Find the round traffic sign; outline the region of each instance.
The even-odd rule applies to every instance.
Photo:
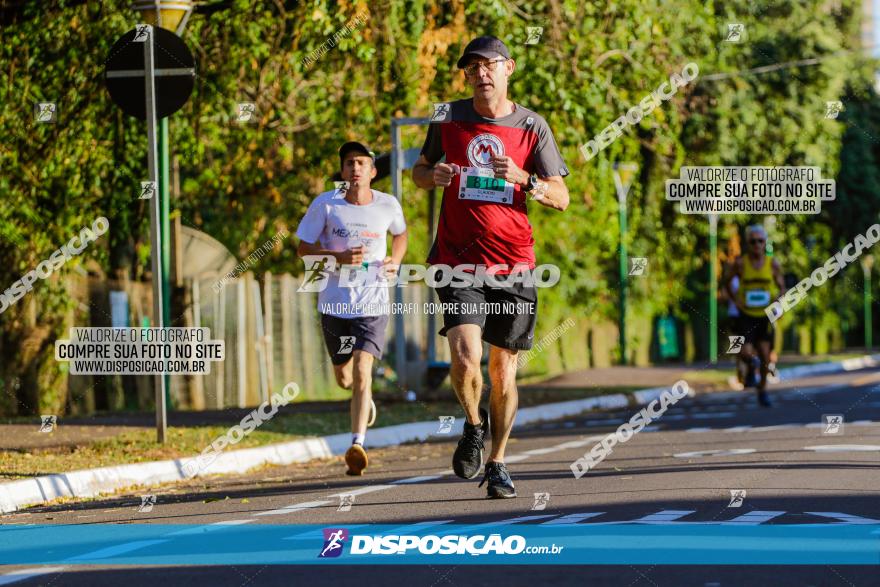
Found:
[[[172,32],[153,25],[154,45],[155,106],[157,119],[166,117],[180,109],[187,101],[193,89],[195,76],[194,58],[183,40]],[[139,27],[121,36],[111,49],[105,70],[105,81],[112,100],[125,112],[142,120],[146,120],[145,69],[145,44],[150,42],[149,35]]]

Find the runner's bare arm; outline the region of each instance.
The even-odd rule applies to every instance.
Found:
[[[397,273],[399,265],[401,264],[407,248],[408,238],[407,231],[397,235],[392,235],[391,255],[384,258],[383,263],[386,273],[392,274]]]
[[[392,236],[391,255],[392,262],[398,266],[402,261],[406,251],[408,242],[408,234],[405,230],[403,233]]]
[[[552,176],[550,177],[541,177],[537,187],[528,194],[533,200],[543,205],[563,212],[569,206],[569,193],[561,176]],[[495,173],[495,177],[503,179],[509,182],[518,184],[522,187],[526,187],[529,182],[530,174],[521,168],[508,156],[497,156],[492,158],[492,165]]]
[[[441,163],[435,165],[429,162],[425,155],[420,156],[413,169],[412,175],[413,179],[417,186],[424,189],[431,189],[439,185],[450,185],[452,177],[452,170],[451,166]],[[442,177],[435,177],[435,171],[441,171]],[[440,183],[435,180],[441,180],[446,179],[445,183]]]
[[[333,256],[340,264],[360,264],[363,260],[363,247],[361,246],[345,251],[333,251],[323,248],[316,243],[308,243],[301,240],[297,248],[297,254],[301,257],[308,255],[318,255]]]
[[[734,262],[728,265],[726,269],[726,274],[724,278],[724,288],[730,298],[738,308],[740,306],[736,294],[732,288],[732,283],[733,277],[741,275],[742,266],[741,261],[742,257],[737,257]]]
[[[561,175],[539,179],[539,183],[545,183],[547,187],[540,198],[533,198],[540,204],[553,209],[564,211],[568,206],[570,202],[569,193]],[[540,185],[536,190],[543,189]]]

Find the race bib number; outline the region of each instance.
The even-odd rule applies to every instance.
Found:
[[[770,303],[770,293],[766,290],[749,290],[745,292],[745,303],[746,307],[767,307]]]
[[[471,167],[461,167],[459,194],[459,199],[479,200],[511,205],[513,201],[514,186],[503,179],[495,178],[493,169]]]

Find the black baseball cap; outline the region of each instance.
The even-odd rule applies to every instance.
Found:
[[[370,157],[375,162],[376,158],[375,153],[363,143],[354,141],[350,141],[342,145],[339,150],[340,166],[343,164],[345,156],[349,153],[353,151],[362,153]]]
[[[505,44],[499,39],[493,36],[481,36],[471,40],[465,48],[461,57],[456,64],[459,69],[463,69],[471,56],[478,56],[487,58],[502,57],[506,59],[510,59],[510,54]]]

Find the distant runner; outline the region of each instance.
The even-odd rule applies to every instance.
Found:
[[[746,338],[740,354],[748,367],[745,383],[745,387],[755,387],[759,403],[767,408],[772,405],[766,390],[767,379],[775,331],[764,309],[785,293],[786,289],[781,265],[776,258],[768,259],[765,250],[767,239],[767,233],[761,224],[747,227],[746,236],[748,247],[746,256],[737,257],[729,271],[725,286],[729,294],[740,312],[738,334]],[[738,277],[740,284],[738,290],[734,291],[732,285],[733,277]],[[776,296],[771,295],[774,283],[778,292]]]
[[[321,193],[310,205],[297,230],[299,255],[330,255],[341,265],[362,265],[367,274],[392,276],[396,273],[406,251],[407,243],[406,224],[401,206],[393,196],[371,189],[371,179],[376,176],[375,156],[369,148],[359,142],[347,142],[340,148],[341,176],[349,185],[348,190],[337,190]],[[362,475],[369,462],[364,446],[366,430],[376,417],[371,389],[373,361],[382,357],[388,320],[389,288],[364,285],[345,287],[339,285],[339,271],[328,275],[328,284],[319,294],[318,300],[325,343],[333,364],[336,380],[340,387],[352,390],[351,413],[352,445],[345,454],[348,475]],[[391,256],[386,256],[388,231],[392,234]]]
[[[457,64],[472,89],[473,97],[439,105],[412,175],[416,184],[426,190],[443,185],[444,191],[437,235],[427,261],[432,264],[503,266],[497,275],[506,276],[535,268],[534,240],[527,212],[527,199],[561,212],[569,205],[569,194],[562,178],[569,174],[547,122],[539,115],[507,99],[508,82],[516,67],[505,44],[495,37],[483,36],[469,42]],[[489,343],[490,402],[492,447],[480,487],[487,481],[489,498],[512,498],[517,494],[504,462],[505,447],[515,419],[518,397],[515,381],[518,351],[532,348],[537,309],[536,288],[523,282],[501,288],[488,286],[438,287],[436,291],[441,303],[478,305],[485,302],[533,304],[529,313],[446,313],[440,334],[447,335],[451,354],[451,379],[456,394],[466,416],[463,433],[453,457],[453,469],[460,478],[473,479],[482,468],[484,442],[491,426],[488,412],[479,406],[483,384],[481,372],[482,341]]]

